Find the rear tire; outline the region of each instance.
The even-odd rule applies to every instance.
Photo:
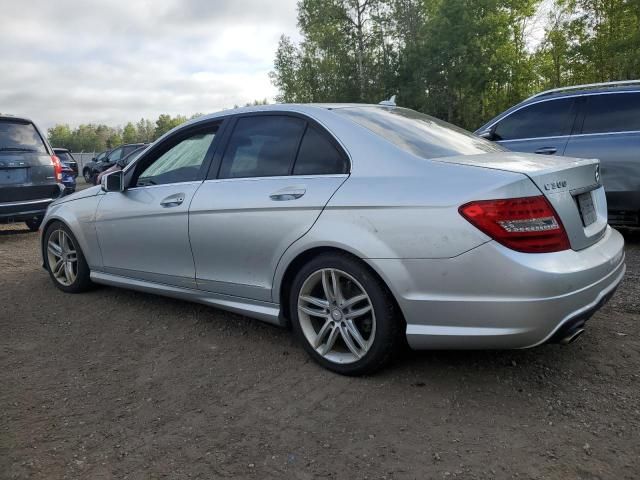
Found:
[[[89,290],[93,285],[90,279],[90,271],[82,251],[75,237],[69,228],[61,222],[55,221],[49,225],[44,235],[44,253],[45,265],[55,286],[66,293],[78,293]]]
[[[34,217],[36,218],[29,219],[25,221],[26,226],[30,229],[29,230],[33,232],[38,231],[42,223],[43,219],[43,217]]]
[[[371,374],[388,364],[400,349],[403,342],[403,323],[396,310],[395,303],[388,289],[364,263],[346,254],[336,253],[326,253],[318,256],[302,267],[293,280],[289,301],[293,329],[309,355],[323,367],[340,374],[353,376]]]
[[[88,168],[83,170],[83,175],[85,182],[89,184],[92,183],[92,177],[91,172]]]

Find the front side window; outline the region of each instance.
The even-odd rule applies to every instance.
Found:
[[[221,164],[219,178],[236,178],[282,176],[289,174],[306,124],[304,120],[294,117],[274,115],[261,115],[253,117],[243,117],[238,120],[230,139]]]
[[[11,120],[0,120],[0,152],[5,151],[29,151],[41,153],[48,153],[43,141],[33,124],[26,122],[22,122]]]
[[[586,110],[582,131],[582,134],[633,131],[640,131],[640,93],[621,93],[617,94],[612,94],[592,95],[587,97]]]
[[[167,150],[150,165],[146,167],[138,177],[136,185],[141,186],[158,185],[199,180],[202,165],[216,134],[217,127],[212,127],[211,129],[192,134]]]
[[[470,155],[504,151],[503,147],[474,135],[467,131],[430,116],[405,108],[389,108],[374,106],[370,107],[357,107],[337,108],[332,111],[348,118],[394,144],[401,149],[407,152],[426,159],[459,155]]]
[[[347,160],[333,143],[329,139],[326,135],[313,126],[309,125],[303,137],[293,171],[293,175],[310,175],[343,174],[348,172],[348,167]]]
[[[573,98],[562,99],[546,101],[523,107],[499,121],[494,132],[495,140],[509,140],[557,136],[562,136],[570,134],[575,115]]]

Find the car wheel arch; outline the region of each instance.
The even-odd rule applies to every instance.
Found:
[[[277,297],[280,305],[280,312],[281,320],[283,325],[290,326],[289,297],[294,278],[300,269],[309,261],[319,255],[327,253],[333,253],[347,256],[359,262],[367,268],[380,282],[389,293],[393,301],[400,320],[406,325],[403,313],[392,289],[381,274],[370,264],[354,253],[346,249],[334,246],[315,246],[298,253],[287,265],[278,284],[279,289],[274,297]]]

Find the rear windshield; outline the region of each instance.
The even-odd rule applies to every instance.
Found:
[[[31,151],[41,153],[48,153],[42,139],[35,128],[33,124],[13,121],[0,120],[0,152],[5,151]]]
[[[68,153],[70,152],[56,152],[56,156],[63,162],[71,162],[74,160],[72,156]]]
[[[405,108],[372,107],[351,107],[334,109],[335,113],[345,116],[370,130],[408,152],[426,159],[460,155],[471,155],[505,151],[506,149],[497,144],[481,138],[460,128],[430,116]]]

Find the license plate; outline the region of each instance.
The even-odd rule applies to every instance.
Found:
[[[597,220],[597,215],[593,201],[592,197],[591,192],[587,192],[577,196],[578,204],[583,224],[586,228]]]
[[[0,169],[0,185],[12,185],[17,184],[26,183],[27,177],[27,168],[10,168],[8,169]]]

